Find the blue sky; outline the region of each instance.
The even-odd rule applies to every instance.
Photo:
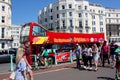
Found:
[[[47,6],[51,3],[53,3],[59,0],[12,0],[12,24],[25,24],[23,23],[34,21],[32,22],[37,22],[37,18],[39,10],[40,10]],[[92,3],[96,3],[100,4],[105,7],[116,8],[120,9],[120,0],[87,0]]]

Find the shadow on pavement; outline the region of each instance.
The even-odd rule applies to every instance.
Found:
[[[109,80],[115,80],[115,79],[107,77],[97,77],[98,79]]]

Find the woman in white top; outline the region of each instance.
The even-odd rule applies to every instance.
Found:
[[[98,61],[99,57],[98,48],[96,44],[93,44],[93,50],[92,48],[93,53],[93,57],[95,66],[95,71],[99,70],[98,69]]]

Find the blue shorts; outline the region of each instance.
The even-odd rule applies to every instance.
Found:
[[[116,55],[115,54],[111,54],[111,56],[112,60],[116,60]]]

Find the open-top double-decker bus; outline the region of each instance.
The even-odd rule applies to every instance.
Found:
[[[29,48],[31,56],[32,54],[36,54],[40,53],[41,49],[42,46],[47,47],[48,51],[50,49],[55,49],[57,54],[56,55],[56,60],[57,62],[68,61],[70,56],[70,50],[74,49],[74,44],[79,43],[77,44],[92,43],[96,43],[100,41],[104,40],[104,33],[91,33],[93,34],[87,33],[72,33],[60,32],[56,32],[50,31],[44,27],[40,24],[38,24],[34,22],[29,22],[31,23],[27,23],[22,26],[21,35],[20,40],[21,44],[27,41],[31,42],[30,43],[30,47],[29,45],[30,49]],[[50,51],[49,52],[50,54],[48,55],[54,59],[54,52]]]

